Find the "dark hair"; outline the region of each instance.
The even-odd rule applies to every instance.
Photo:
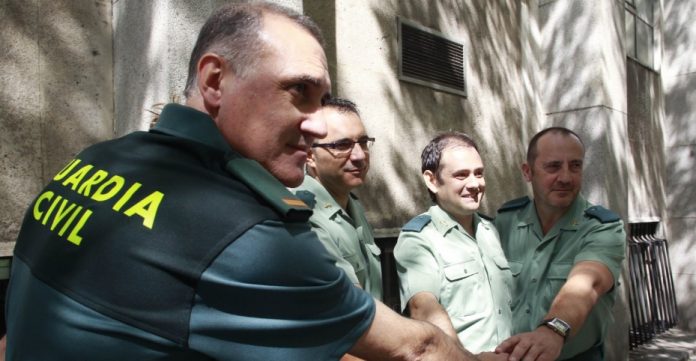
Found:
[[[215,52],[225,60],[235,73],[243,77],[255,60],[264,49],[263,45],[258,35],[262,24],[263,15],[267,13],[283,16],[291,20],[309,32],[323,47],[324,43],[321,31],[314,21],[308,17],[288,8],[276,4],[264,2],[256,2],[252,3],[237,3],[227,4],[215,10],[207,20],[201,29],[189,60],[188,75],[184,95],[190,98],[196,86],[198,61],[206,52]]]
[[[427,170],[429,170],[436,175],[436,179],[440,180],[440,163],[442,155],[445,149],[454,145],[462,145],[474,148],[478,153],[478,148],[474,140],[467,134],[460,132],[450,131],[438,135],[429,142],[423,150],[421,154],[421,162],[422,160],[421,172],[423,173]],[[436,195],[428,189],[429,194],[432,201],[436,202]]]
[[[544,129],[533,136],[529,144],[527,151],[527,163],[531,168],[533,165],[535,160],[538,155],[537,143],[542,136],[549,133],[558,134],[575,137],[581,143],[584,153],[585,146],[581,138],[576,133],[569,129],[562,127],[555,126]]]
[[[329,107],[337,109],[340,113],[353,113],[358,116],[360,116],[359,111],[355,103],[349,100],[342,98],[334,97],[330,97],[324,101],[323,106],[325,107]]]

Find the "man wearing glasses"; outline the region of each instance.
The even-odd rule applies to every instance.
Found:
[[[367,221],[363,207],[351,191],[363,184],[369,168],[369,150],[375,139],[368,137],[355,104],[345,99],[333,98],[326,102],[321,112],[327,124],[327,137],[313,144],[309,154],[306,169],[308,174],[301,185],[295,189],[295,194],[315,210],[310,219],[312,227],[325,247],[334,258],[337,266],[345,272],[353,284],[364,289],[378,300],[382,300],[382,282],[380,257],[380,251],[374,241],[372,230]]]

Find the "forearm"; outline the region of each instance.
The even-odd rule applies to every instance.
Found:
[[[577,333],[582,327],[587,317],[599,299],[599,297],[611,289],[613,278],[607,268],[598,262],[581,262],[576,265],[571,272],[567,280],[553,301],[545,318],[546,319],[557,317],[571,325],[571,337]]]
[[[415,360],[425,361],[458,360],[467,361],[478,360],[475,356],[462,348],[457,341],[446,335],[436,327],[428,323],[409,319],[402,317],[378,301],[373,323],[353,347],[350,352],[353,355],[373,361],[388,360],[402,360],[406,361]]]

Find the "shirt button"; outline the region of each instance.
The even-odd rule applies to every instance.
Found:
[[[537,282],[537,280],[538,279],[534,278],[532,280],[533,284],[535,282]]]
[[[528,315],[530,313],[530,309],[528,309],[525,311]]]
[[[502,314],[502,310],[499,309],[498,312],[500,314]]]

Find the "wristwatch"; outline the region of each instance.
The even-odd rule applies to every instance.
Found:
[[[564,342],[567,341],[571,328],[569,324],[563,320],[559,318],[553,318],[549,319],[543,320],[539,326],[545,326],[549,328],[564,338]]]

